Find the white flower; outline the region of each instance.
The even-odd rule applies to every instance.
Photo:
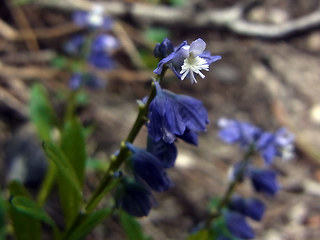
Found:
[[[209,65],[206,59],[203,58],[198,55],[202,54],[206,46],[206,43],[200,38],[192,42],[190,46],[183,46],[181,50],[185,58],[183,64],[181,67],[180,75],[182,73],[181,80],[184,80],[187,75],[189,74],[191,81],[191,83],[197,83],[194,73],[199,74],[202,79],[206,76],[200,71],[202,70],[209,71]]]

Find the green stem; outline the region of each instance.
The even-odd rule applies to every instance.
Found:
[[[55,180],[57,170],[56,167],[53,162],[49,161],[48,171],[42,184],[39,192],[37,198],[37,203],[40,205],[38,206],[43,206],[48,196],[51,191],[53,184]]]
[[[116,155],[112,155],[110,160],[110,164],[107,169],[103,177],[98,186],[92,195],[87,203],[84,207],[84,214],[79,214],[70,228],[65,234],[64,240],[76,229],[78,224],[95,209],[105,195],[109,192],[116,186],[119,181],[114,179],[114,172],[118,170],[127,157],[129,153],[129,151],[125,144],[127,142],[132,143],[135,139],[143,126],[145,125],[149,118],[147,118],[149,106],[152,101],[156,95],[156,89],[154,83],[152,83],[152,88],[150,93],[148,99],[147,103],[139,106],[139,112],[135,121],[125,141],[121,142],[119,153]],[[164,76],[166,69],[163,69],[162,74],[155,79],[156,81],[160,81]]]
[[[132,143],[138,134],[140,130],[145,124],[147,121],[147,117],[149,105],[156,95],[156,89],[153,83],[151,92],[148,99],[147,103],[139,107],[139,112],[135,122],[130,131],[125,141],[121,143],[120,150],[117,156],[113,155],[111,158],[111,162],[105,174],[98,187],[93,194],[85,207],[86,213],[89,213],[93,211],[103,197],[106,189],[113,178],[113,172],[117,170],[122,164],[125,160],[129,152],[128,148],[126,147],[125,142],[129,142]]]
[[[246,170],[250,162],[251,158],[255,153],[255,148],[253,144],[251,144],[248,149],[244,155],[240,168],[237,172],[235,178],[229,184],[223,196],[215,210],[211,212],[205,223],[205,228],[210,228],[211,222],[220,216],[221,216],[221,212],[224,207],[228,204],[231,198],[233,193],[238,185],[241,181]]]

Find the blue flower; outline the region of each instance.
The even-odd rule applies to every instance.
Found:
[[[274,195],[278,192],[279,188],[276,178],[277,175],[275,171],[267,169],[263,169],[251,168],[249,171],[249,176],[251,180],[251,182],[255,190],[255,191],[265,193],[270,195]]]
[[[120,45],[119,41],[113,36],[109,34],[100,34],[93,40],[91,48],[91,51],[96,52],[103,52],[110,53],[119,47]]]
[[[136,147],[129,143],[125,143],[129,149],[133,153],[130,158],[130,162],[131,162],[134,174],[138,180],[141,179],[147,183],[150,187],[152,189],[156,191],[161,192],[166,191],[172,184],[171,180],[169,179],[161,161],[151,153],[143,149],[136,148]]]
[[[174,50],[174,47],[172,43],[169,39],[165,38],[161,43],[157,43],[154,49],[154,56],[161,59],[166,57],[171,54]]]
[[[231,144],[238,143],[242,148],[247,149],[250,145],[254,143],[260,135],[262,131],[258,128],[248,123],[242,122],[240,122],[236,120],[232,120],[224,118],[220,118],[218,121],[218,125],[221,129],[218,134],[219,134],[220,139],[229,144]]]
[[[225,215],[226,225],[231,234],[235,236],[236,237],[243,239],[252,239],[255,237],[252,229],[248,223],[246,222],[245,217],[238,213],[230,211],[228,211]]]
[[[135,181],[135,180],[124,177],[119,184],[116,190],[115,197],[116,203],[116,207],[124,210],[128,213],[133,216],[140,217],[147,216],[153,205],[154,201],[151,191],[145,186],[141,183]]]
[[[175,145],[167,143],[162,140],[155,142],[148,136],[147,149],[147,151],[151,153],[160,160],[161,163],[164,168],[169,168],[173,167],[177,156],[177,149]]]
[[[75,90],[79,89],[80,87],[85,86],[93,90],[101,88],[105,86],[105,82],[101,79],[95,75],[91,73],[86,73],[84,74],[77,72],[73,74],[69,82],[69,85],[70,89]]]
[[[293,143],[294,139],[294,135],[288,131],[284,128],[279,129],[276,133],[264,132],[259,128],[255,126],[245,122],[240,122],[236,120],[222,118],[218,120],[218,124],[221,129],[219,132],[219,138],[226,142],[230,144],[237,143],[246,151],[252,145],[258,153],[259,152],[267,165],[271,164],[274,158],[278,156],[285,160],[290,159],[294,156],[293,151],[294,150]]]
[[[83,46],[85,42],[85,37],[82,35],[77,35],[73,37],[65,44],[64,48],[67,53],[71,54],[76,55],[80,54],[81,49]]]
[[[91,51],[88,57],[89,64],[90,63],[95,67],[101,69],[109,69],[114,68],[115,64],[113,59],[106,53],[101,51],[102,52],[97,52]]]
[[[252,218],[253,220],[260,221],[262,218],[265,210],[265,206],[263,202],[262,203],[259,199],[253,198],[245,199],[238,196],[233,196],[229,204],[229,208],[230,210],[235,211],[245,216]]]
[[[113,24],[113,20],[111,18],[107,17],[104,16],[104,10],[102,6],[100,5],[94,5],[91,11],[90,12],[82,11],[77,11],[73,13],[73,22],[79,26],[84,27],[101,28],[105,30],[110,30]]]
[[[295,138],[293,134],[286,129],[285,128],[281,128],[273,134],[268,132],[263,133],[260,137],[257,142],[257,147],[258,151],[260,151],[264,160],[266,164],[268,164],[272,163],[273,159],[277,156],[283,159],[284,160],[289,160],[293,158],[294,156],[294,147],[293,143]]]
[[[204,51],[206,47],[206,43],[200,38],[188,45],[185,40],[181,45],[174,49],[174,50],[171,54],[164,58],[159,62],[158,67],[154,71],[154,73],[160,75],[162,70],[165,65],[172,69],[173,71],[179,79],[183,80],[187,77],[191,79],[191,83],[197,83],[195,76],[195,74],[199,74],[202,79],[206,76],[201,72],[202,70],[209,71],[209,65],[217,60],[221,59],[221,56],[211,56],[209,52]],[[162,55],[166,56],[165,55],[162,51]]]
[[[149,110],[149,119],[148,130],[149,134],[155,142],[162,140],[170,144],[175,141],[176,137],[180,137],[190,143],[197,143],[197,138],[195,137],[195,133],[206,131],[206,126],[209,122],[207,112],[202,103],[202,102],[191,97],[183,95],[178,95],[166,90],[162,90],[158,82],[155,82],[157,94],[154,100],[150,103]]]

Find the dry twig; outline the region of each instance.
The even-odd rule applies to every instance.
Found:
[[[80,8],[86,10],[90,10],[93,4],[101,4],[105,9],[106,14],[113,16],[118,16],[131,15],[137,20],[142,22],[159,23],[166,25],[180,25],[185,28],[204,27],[208,27],[213,26],[226,28],[233,32],[238,34],[269,39],[280,38],[292,35],[298,32],[309,30],[316,27],[320,27],[320,10],[317,10],[311,14],[276,25],[254,23],[245,19],[245,13],[248,9],[248,4],[238,4],[226,9],[207,9],[199,12],[191,5],[186,8],[174,8],[165,6],[136,3],[129,5],[126,3],[118,1],[110,2],[90,2],[82,0],[67,1],[61,0],[33,0],[34,3],[48,7],[60,8],[70,10],[75,10]]]

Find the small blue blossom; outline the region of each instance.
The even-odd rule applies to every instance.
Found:
[[[174,50],[174,47],[171,41],[167,38],[165,38],[161,43],[157,43],[154,49],[154,56],[161,59],[166,57],[171,54]]]
[[[230,211],[229,211],[225,213],[225,215],[226,225],[231,234],[235,236],[236,237],[243,239],[253,239],[255,236],[253,231],[250,225],[246,222],[245,217],[238,213]]]
[[[110,30],[113,24],[113,20],[111,18],[104,16],[104,10],[102,6],[100,5],[94,5],[91,11],[90,12],[82,11],[77,11],[73,13],[73,22],[79,26],[84,27],[100,28],[106,30]]]
[[[174,50],[171,54],[164,58],[159,62],[158,67],[154,71],[154,73],[160,75],[162,70],[165,65],[172,69],[173,71],[179,79],[183,80],[187,77],[191,79],[191,83],[197,83],[195,76],[195,74],[199,74],[202,79],[206,76],[201,72],[202,70],[209,71],[209,65],[217,60],[221,59],[221,56],[211,56],[209,52],[204,51],[206,47],[206,43],[200,38],[187,45],[186,41],[176,48]],[[157,51],[158,56],[161,55],[161,50]],[[167,55],[163,53],[165,51],[162,51],[163,56]]]
[[[110,69],[114,68],[115,64],[114,60],[108,54],[104,52],[90,52],[89,56],[88,57],[88,62],[90,63],[95,67],[101,69]]]
[[[159,159],[149,152],[143,149],[136,148],[136,147],[129,143],[125,143],[129,149],[133,153],[130,159],[134,174],[137,179],[141,179],[147,183],[150,187],[152,189],[156,191],[161,192],[166,191],[172,184],[171,180],[169,179],[163,165]]]
[[[74,36],[65,44],[64,49],[67,53],[74,55],[76,55],[80,54],[81,49],[83,46],[85,42],[85,37],[82,35],[77,35],[75,36]]]
[[[159,159],[161,163],[164,168],[170,168],[174,166],[175,161],[177,157],[177,149],[175,145],[167,143],[162,140],[155,142],[148,136],[148,138],[147,151],[151,153]]]
[[[265,204],[258,199],[254,198],[245,199],[238,196],[233,196],[229,204],[229,209],[233,211],[235,211],[245,216],[252,218],[253,220],[260,221],[262,218],[265,211]]]
[[[120,45],[119,41],[113,36],[109,34],[100,34],[93,40],[92,44],[91,51],[96,52],[103,52],[110,53],[119,47]]]
[[[207,112],[201,101],[200,101],[188,96],[175,94],[166,90],[162,90],[158,82],[155,82],[157,94],[153,101],[150,103],[149,110],[149,118],[148,131],[154,142],[157,142],[161,140],[171,144],[175,141],[176,137],[180,137],[190,143],[198,143],[195,134],[206,131],[206,126],[209,122]]]
[[[73,74],[69,82],[69,88],[73,90],[76,90],[83,86],[85,86],[93,90],[98,89],[99,89],[105,86],[105,82],[101,79],[95,75],[91,73],[82,74],[82,73],[77,72]]]
[[[117,188],[115,195],[116,207],[124,210],[128,213],[133,216],[139,217],[148,216],[149,212],[154,204],[154,200],[151,191],[145,186],[141,183],[129,178],[123,177]]]
[[[251,182],[255,190],[255,191],[265,193],[270,195],[274,195],[278,192],[279,188],[279,187],[278,183],[276,179],[277,175],[275,171],[268,169],[263,169],[251,168],[249,172],[249,176],[251,180]]]
[[[236,120],[232,120],[224,118],[220,118],[218,121],[218,125],[221,129],[218,134],[220,138],[220,139],[229,144],[231,144],[238,143],[242,148],[247,149],[251,144],[255,142],[260,135],[262,131],[258,128],[248,123],[242,122]]]
[[[294,154],[293,155],[294,146],[293,148],[294,135],[288,131],[284,128],[279,129],[276,133],[264,132],[259,128],[255,126],[245,122],[241,122],[239,121],[222,118],[218,120],[218,125],[221,129],[219,132],[219,137],[225,142],[231,144],[238,143],[240,147],[246,150],[252,145],[258,153],[259,152],[267,165],[271,164],[275,157],[279,157],[286,160],[293,158]]]

